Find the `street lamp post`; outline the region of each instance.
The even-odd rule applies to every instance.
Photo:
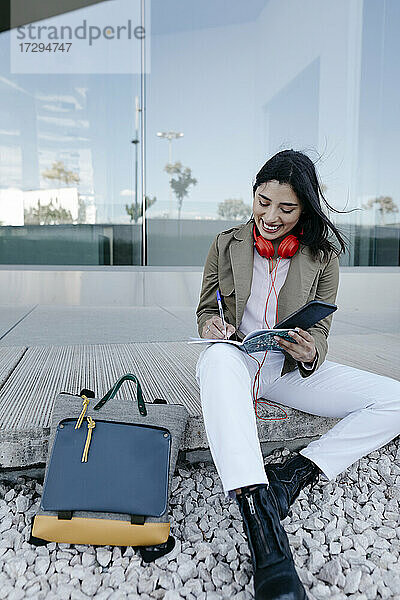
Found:
[[[135,145],[135,188],[134,192],[135,198],[135,210],[136,220],[138,217],[138,155],[139,133],[139,114],[140,110],[139,105],[139,99],[137,95],[135,98],[135,138],[130,141]]]
[[[139,113],[140,111],[139,98],[137,95],[135,98],[135,137],[130,141],[135,147],[135,158],[134,181],[135,209],[135,217],[134,222],[136,226],[138,219],[138,177],[138,145],[140,141],[139,138]],[[131,230],[132,242],[132,264],[135,264],[135,245],[136,227]]]
[[[157,136],[168,140],[168,164],[171,165],[172,163],[172,140],[180,138],[184,135],[182,132],[169,131],[167,132],[157,132]],[[169,185],[169,218],[171,218],[172,206],[172,189]]]

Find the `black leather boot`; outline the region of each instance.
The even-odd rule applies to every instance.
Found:
[[[298,496],[301,490],[311,483],[315,485],[319,478],[319,474],[322,472],[317,465],[307,458],[298,453],[282,464],[271,464],[265,466],[265,471],[278,508],[278,513],[281,521],[287,516],[290,506]]]
[[[244,529],[251,554],[254,576],[255,600],[306,600],[307,598],[305,590],[297,574],[286,533],[280,523],[278,514],[274,505],[274,499],[271,495],[267,484],[258,484],[254,490],[243,488],[241,494],[237,494],[236,498],[243,520]]]

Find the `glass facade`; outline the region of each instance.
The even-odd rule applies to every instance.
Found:
[[[212,239],[218,232],[247,220],[251,213],[251,182],[259,167],[276,152],[288,148],[304,151],[315,161],[330,204],[340,210],[358,209],[332,218],[350,240],[350,253],[340,258],[342,266],[400,266],[400,190],[396,175],[396,146],[400,128],[399,56],[400,3],[396,0],[344,2],[282,0],[278,3],[271,0],[200,0],[147,0],[147,73],[37,74],[15,74],[9,64],[11,32],[0,33],[0,53],[7,58],[0,67],[0,264],[71,265],[143,265],[142,235],[145,230],[146,265],[202,266]],[[146,195],[146,228],[142,225],[141,198]],[[78,10],[82,18],[94,7]],[[106,10],[107,2],[101,2],[96,10]]]

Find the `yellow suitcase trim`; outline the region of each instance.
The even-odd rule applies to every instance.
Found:
[[[128,546],[141,546],[161,544],[167,541],[170,533],[170,523],[149,522],[142,525],[132,524],[128,521],[93,518],[74,517],[70,520],[58,519],[58,516],[36,515],[33,521],[32,536],[51,542],[55,542],[75,544]]]

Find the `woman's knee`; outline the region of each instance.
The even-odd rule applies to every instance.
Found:
[[[217,370],[219,372],[228,369],[234,364],[236,368],[245,367],[245,363],[241,351],[233,345],[221,343],[215,343],[208,346],[200,355],[196,367],[196,380],[200,377],[203,369]]]
[[[234,346],[229,344],[219,343],[212,344],[203,351],[199,358],[200,363],[208,362],[212,364],[217,362],[226,364],[232,361],[238,362],[243,362],[242,352]]]

